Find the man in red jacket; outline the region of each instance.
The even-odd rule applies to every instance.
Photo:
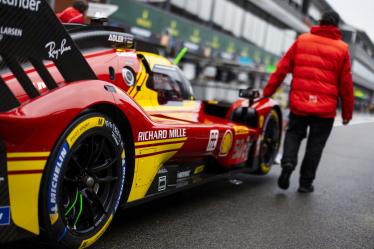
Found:
[[[289,186],[289,179],[297,164],[297,157],[301,141],[307,136],[307,130],[309,126],[309,132],[306,151],[301,167],[298,192],[306,193],[314,191],[313,182],[322,153],[333,126],[339,97],[341,98],[343,124],[347,125],[352,118],[354,97],[349,51],[349,46],[340,39],[342,35],[338,27],[340,18],[336,12],[328,12],[323,14],[320,25],[311,28],[311,32],[301,35],[278,63],[276,71],[272,74],[264,90],[263,96],[269,97],[273,95],[288,73],[293,73],[290,95],[290,120],[285,139],[282,163],[282,172],[278,180],[279,187],[286,190]]]
[[[85,23],[85,19],[86,13],[88,9],[88,3],[84,0],[75,0],[72,6],[67,8],[63,11],[62,12],[57,14],[58,17],[62,23],[74,23],[83,24]]]

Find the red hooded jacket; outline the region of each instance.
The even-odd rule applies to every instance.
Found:
[[[58,17],[62,23],[74,23],[83,24],[85,23],[84,16],[81,12],[73,7],[68,7],[62,12],[57,14]]]
[[[264,90],[264,96],[271,97],[282,82],[288,73],[293,73],[290,96],[290,109],[294,114],[304,116],[315,116],[325,118],[335,118],[339,96],[342,101],[342,116],[344,120],[352,120],[353,106],[354,102],[353,89],[349,50],[348,45],[341,40],[342,35],[339,29],[334,26],[316,26],[311,28],[311,33],[307,33],[300,36],[279,62],[276,70],[270,77],[269,81]]]

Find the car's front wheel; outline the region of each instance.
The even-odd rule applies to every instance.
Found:
[[[123,141],[119,130],[114,122],[106,116],[98,113],[84,114],[71,124],[55,146],[50,157],[43,180],[41,191],[41,201],[40,221],[45,237],[57,247],[66,248],[85,248],[91,245],[104,233],[111,221],[120,201],[122,195],[125,177],[126,161]]]

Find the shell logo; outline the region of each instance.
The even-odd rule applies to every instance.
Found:
[[[219,156],[224,156],[228,155],[229,152],[232,146],[233,140],[233,135],[231,131],[227,129],[222,139],[222,141],[220,147],[220,151]]]

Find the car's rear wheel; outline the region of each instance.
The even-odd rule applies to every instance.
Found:
[[[119,130],[114,122],[104,115],[97,113],[90,113],[82,116],[70,125],[57,144],[51,154],[43,180],[41,191],[41,211],[40,215],[41,223],[46,238],[56,246],[63,248],[84,248],[90,246],[104,233],[111,221],[121,199],[124,184],[126,161],[123,141]]]
[[[277,111],[273,109],[267,116],[264,122],[264,126],[262,135],[261,135],[259,159],[259,167],[256,173],[259,174],[267,174],[270,170],[278,153],[280,144],[281,136],[281,120],[279,115]]]

